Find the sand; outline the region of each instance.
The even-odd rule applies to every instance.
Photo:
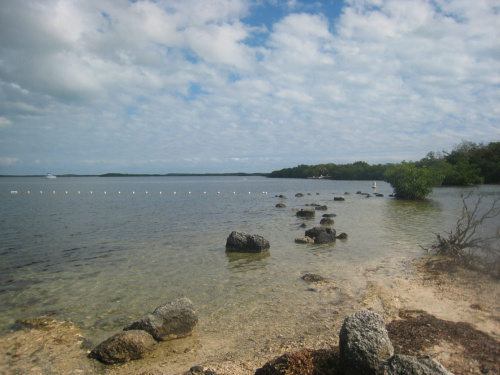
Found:
[[[440,337],[428,345],[420,345],[416,348],[406,348],[416,354],[427,354],[431,355],[456,374],[467,373],[479,374],[484,373],[486,364],[480,364],[481,358],[488,363],[490,374],[495,373],[494,363],[500,362],[500,281],[478,273],[454,267],[443,259],[426,257],[408,264],[408,276],[386,277],[382,268],[365,270],[366,288],[358,294],[340,290],[332,283],[315,284],[311,289],[311,293],[317,293],[327,302],[331,295],[331,303],[324,302],[319,309],[312,310],[298,322],[295,329],[284,332],[269,327],[253,327],[236,332],[232,336],[214,334],[209,341],[200,339],[196,333],[187,338],[159,344],[157,348],[148,358],[119,365],[103,365],[86,357],[93,344],[87,342],[77,327],[68,322],[60,322],[50,319],[28,322],[35,328],[6,333],[0,337],[0,374],[120,374],[169,375],[184,374],[193,366],[201,366],[220,375],[251,375],[268,361],[282,354],[305,349],[325,349],[338,345],[338,333],[345,317],[361,309],[370,309],[381,314],[387,322],[401,321],[405,330],[418,322],[419,317],[428,317],[440,327],[453,327],[457,324],[468,323],[472,334],[487,334],[492,340],[485,357],[474,357],[456,336]],[[395,327],[395,340],[398,333]]]

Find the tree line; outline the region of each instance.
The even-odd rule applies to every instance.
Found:
[[[450,152],[444,151],[430,152],[421,160],[414,162],[402,162],[398,164],[391,163],[371,165],[363,161],[347,164],[336,164],[332,163],[313,165],[300,165],[296,167],[283,169],[271,172],[268,176],[275,178],[316,178],[320,177],[337,180],[387,180],[393,174],[395,169],[415,169],[428,176],[433,186],[448,185],[467,185],[485,183],[500,183],[500,142],[493,142],[486,144],[463,141]]]

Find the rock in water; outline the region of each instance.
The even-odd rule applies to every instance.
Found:
[[[227,239],[226,244],[226,251],[231,252],[257,253],[268,250],[270,247],[270,242],[261,236],[253,234],[249,234],[244,232],[233,231]]]
[[[379,373],[381,366],[381,362],[392,356],[394,352],[393,347],[386,330],[383,318],[377,314],[367,310],[363,310],[355,313],[345,319],[339,335],[340,364],[346,375],[375,375]]]
[[[102,362],[111,364],[112,363],[126,362],[132,360],[140,359],[149,354],[156,344],[156,342],[150,334],[142,330],[132,330],[125,332],[121,332],[112,336],[98,345],[89,355],[90,358],[95,358]]]
[[[305,232],[305,236],[309,237],[314,238],[314,243],[317,244],[322,244],[334,242],[336,239],[336,233],[335,229],[328,227],[320,226],[309,229]]]
[[[301,209],[301,210],[296,212],[296,216],[299,217],[307,218],[311,218],[315,217],[315,210],[313,209]]]
[[[133,330],[142,330],[147,332],[153,336],[156,341],[164,341],[173,339],[186,337],[191,334],[198,321],[198,318],[191,301],[186,298],[182,298],[167,303],[156,308],[152,314],[148,314],[140,318],[128,326],[124,328],[124,331]]]

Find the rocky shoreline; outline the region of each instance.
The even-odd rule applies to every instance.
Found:
[[[487,276],[454,267],[452,263],[438,258],[423,258],[412,263],[413,277],[399,278],[386,285],[369,279],[379,270],[365,270],[368,281],[363,297],[358,304],[342,309],[334,308],[311,312],[299,336],[280,334],[270,330],[267,338],[259,336],[214,337],[210,342],[201,341],[195,330],[192,336],[159,344],[151,355],[143,359],[122,364],[106,365],[86,357],[97,343],[90,343],[73,324],[46,318],[26,319],[18,321],[27,328],[2,335],[0,342],[0,374],[138,374],[149,375],[199,373],[225,375],[249,375],[273,361],[281,363],[283,371],[275,374],[317,374],[329,372],[314,372],[314,363],[329,363],[325,358],[334,353],[339,344],[338,335],[346,317],[357,311],[368,310],[378,313],[384,319],[395,353],[416,356],[429,355],[455,374],[500,374],[500,282]],[[326,293],[335,286],[326,280],[311,278],[311,288],[320,293]],[[300,370],[298,363],[306,366]]]

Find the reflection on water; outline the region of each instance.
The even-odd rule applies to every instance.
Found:
[[[258,253],[249,253],[227,252],[225,254],[228,261],[227,268],[237,272],[245,272],[250,270],[254,270],[264,268],[266,265],[266,263],[262,261],[270,257],[270,251],[265,251]]]
[[[382,213],[384,220],[380,221],[384,224],[384,232],[389,242],[400,245],[415,245],[422,244],[440,225],[443,221],[443,205],[437,200],[431,199],[420,201],[410,201],[394,199],[387,201],[383,208]]]

